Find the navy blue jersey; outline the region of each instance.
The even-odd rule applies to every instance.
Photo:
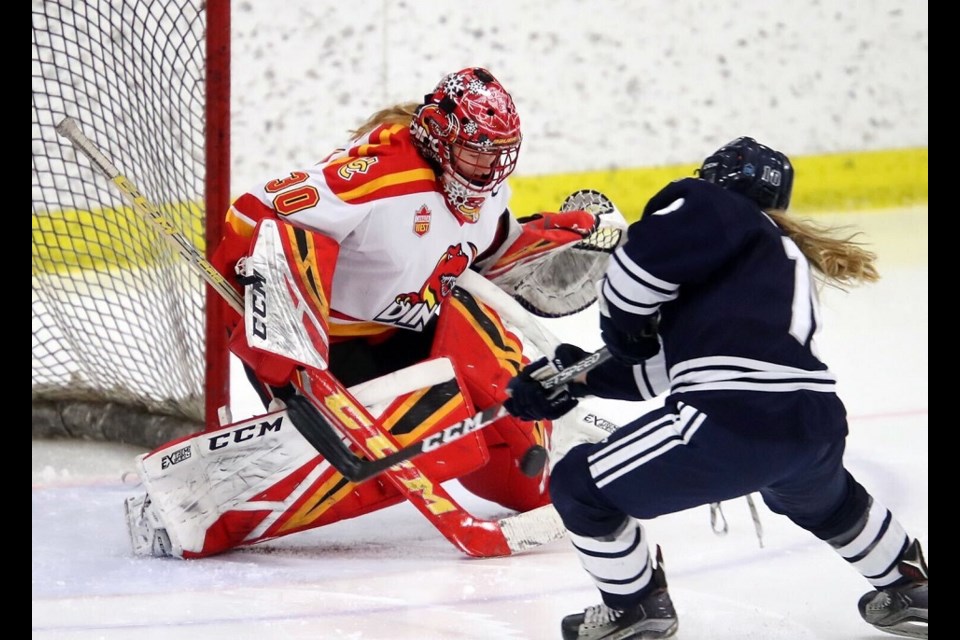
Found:
[[[835,378],[816,354],[812,339],[820,326],[816,292],[809,264],[794,242],[750,199],[700,179],[688,178],[672,182],[649,200],[640,220],[630,225],[626,242],[614,253],[601,286],[602,301],[617,328],[629,332],[641,326],[645,317],[660,313],[659,329],[670,388],[667,402],[678,400],[702,410],[727,427],[762,438],[834,439],[846,435],[845,411],[835,392]]]

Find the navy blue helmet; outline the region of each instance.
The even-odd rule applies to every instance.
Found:
[[[758,204],[762,209],[787,209],[791,199],[794,171],[788,157],[782,153],[759,143],[755,139],[748,137],[739,137],[725,145],[706,158],[697,172],[698,177],[733,191],[743,194]]]

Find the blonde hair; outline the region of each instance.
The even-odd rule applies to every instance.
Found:
[[[355,129],[349,132],[355,138],[370,132],[378,126],[385,124],[396,125],[409,125],[420,103],[414,102],[406,102],[397,104],[380,110],[372,114],[365,122]]]
[[[798,219],[782,210],[766,211],[771,218],[796,244],[809,262],[819,280],[824,284],[842,289],[849,286],[879,281],[880,276],[876,266],[876,254],[863,247],[863,243],[854,240],[863,233],[852,229],[848,226],[832,227],[822,225],[807,219]]]

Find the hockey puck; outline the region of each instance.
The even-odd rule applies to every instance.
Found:
[[[519,467],[522,473],[528,477],[536,477],[541,473],[547,461],[548,453],[546,449],[539,445],[533,445],[524,453],[519,462]]]

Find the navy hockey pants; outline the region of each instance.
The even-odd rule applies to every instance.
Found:
[[[847,529],[866,507],[860,486],[843,467],[844,438],[833,442],[754,440],[729,430],[692,406],[676,403],[651,412],[622,428],[602,442],[575,446],[553,469],[549,484],[552,500],[568,530],[579,535],[597,537],[610,534],[622,523],[625,513],[643,520],[710,503],[723,501],[758,492],[772,512],[786,515],[799,526],[820,536]]]

